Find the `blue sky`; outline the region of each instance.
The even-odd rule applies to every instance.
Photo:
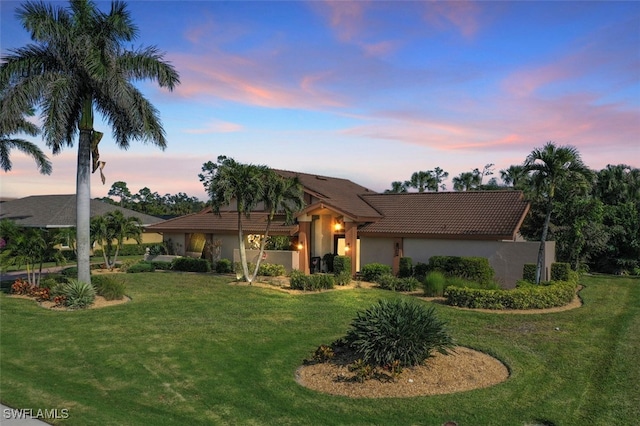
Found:
[[[160,112],[169,142],[166,151],[134,142],[127,152],[114,147],[107,124],[97,122],[96,129],[106,133],[100,145],[107,181],[104,186],[97,175],[92,179],[92,197],[106,196],[112,182],[123,180],[134,193],[145,186],[160,194],[184,192],[203,199],[207,198],[197,176],[203,163],[225,154],[245,163],[266,164],[270,167],[347,178],[379,192],[390,187],[391,181],[408,179],[412,172],[440,167],[450,174],[446,189],[452,189],[451,177],[494,162],[495,174],[513,164],[520,164],[533,149],[549,142],[577,147],[587,165],[595,170],[620,162],[640,168],[640,2],[510,2],[258,1],[132,1],[127,4],[141,33],[134,46],[157,45],[180,73],[182,83],[171,93],[145,83],[140,87]],[[2,174],[1,193],[6,197],[75,192],[75,146],[53,157],[53,175],[39,176],[32,160],[13,151],[14,171]],[[13,13],[20,2],[1,1],[1,54],[31,42]],[[98,2],[100,9],[107,11],[110,3]],[[44,142],[34,139],[46,151]]]

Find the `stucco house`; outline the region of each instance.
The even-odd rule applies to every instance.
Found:
[[[0,220],[7,219],[22,227],[31,227],[47,229],[60,228],[70,228],[76,226],[76,195],[37,195],[0,202]],[[162,235],[154,232],[150,232],[146,229],[151,225],[161,222],[162,218],[148,215],[93,199],[90,202],[90,217],[100,216],[112,211],[121,211],[125,217],[136,217],[140,219],[143,228],[142,243],[162,243]],[[135,243],[135,241],[125,241],[125,243]]]
[[[436,255],[479,256],[488,258],[496,273],[496,278],[506,288],[515,286],[515,281],[522,278],[523,264],[536,262],[539,243],[524,241],[517,233],[530,207],[520,191],[484,191],[387,194],[377,193],[346,179],[282,170],[273,170],[284,177],[298,177],[304,188],[305,208],[297,213],[295,224],[286,225],[283,218],[275,220],[269,235],[288,235],[295,243],[296,251],[290,252],[290,267],[308,273],[318,269],[321,257],[328,253],[351,256],[353,274],[359,271],[361,265],[376,262],[390,265],[398,271],[400,257],[411,257],[414,263],[421,262],[427,263],[430,257]],[[170,242],[176,254],[184,255],[194,250],[197,257],[202,253],[203,241],[216,248],[218,258],[237,259],[237,213],[231,206],[218,217],[210,209],[151,225],[148,230],[163,233],[165,242]],[[249,219],[243,218],[244,235],[263,233],[266,225],[266,214],[256,210]],[[555,244],[549,241],[546,246],[544,268],[546,272],[555,258]],[[276,253],[268,253],[269,262],[275,262]]]

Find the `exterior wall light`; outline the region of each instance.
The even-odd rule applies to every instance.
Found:
[[[298,250],[302,250],[303,249],[303,245],[302,243],[298,243],[297,248]]]

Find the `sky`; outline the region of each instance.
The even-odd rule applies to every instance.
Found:
[[[169,144],[165,150],[133,141],[127,152],[115,147],[108,124],[97,117],[95,129],[106,133],[100,145],[101,160],[106,161],[104,186],[97,173],[92,178],[91,197],[105,197],[114,181],[124,181],[133,194],[146,187],[161,195],[183,193],[206,200],[206,193],[198,178],[202,165],[223,154],[243,163],[262,164],[275,168],[349,179],[377,192],[391,188],[391,182],[408,180],[413,172],[441,168],[449,173],[445,188],[452,190],[451,177],[494,163],[494,176],[511,165],[522,163],[530,152],[549,141],[577,148],[587,166],[597,171],[612,163],[640,167],[640,2],[496,1],[355,1],[127,1],[140,35],[129,47],[156,45],[179,72],[181,83],[172,93],[150,82],[137,84],[159,111]],[[24,137],[37,143],[54,163],[52,176],[40,176],[32,159],[12,150],[13,171],[0,173],[1,197],[75,193],[76,144],[54,157],[41,139]],[[32,41],[14,14],[21,2],[0,2],[0,47],[3,55]],[[96,2],[103,11],[109,11],[109,2]],[[65,8],[68,3],[59,1],[54,4]]]

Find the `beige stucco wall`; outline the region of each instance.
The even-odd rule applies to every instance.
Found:
[[[474,256],[488,258],[490,265],[494,268],[498,282],[505,288],[513,288],[517,280],[522,278],[523,264],[528,263],[536,263],[539,244],[538,242],[488,241],[434,240],[404,238],[403,243],[403,256],[412,258],[414,265],[418,262],[428,263],[430,257],[438,255],[453,256]],[[390,238],[377,238],[361,237],[361,265],[376,262],[392,265],[394,252],[394,240]],[[555,242],[547,242],[546,246],[543,279],[548,279],[550,266],[555,260]]]
[[[265,250],[265,258],[261,261],[264,263],[277,264],[282,265],[286,268],[287,273],[294,269],[299,269],[299,256],[297,251],[273,250]],[[257,261],[259,254],[259,250],[246,250],[246,253],[248,262],[255,264]],[[233,249],[233,263],[240,261],[239,249]]]

